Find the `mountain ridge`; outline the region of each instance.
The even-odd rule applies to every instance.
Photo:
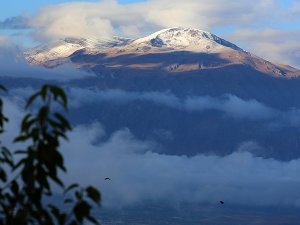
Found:
[[[53,44],[37,47],[26,52],[25,56],[29,63],[40,66],[50,67],[56,67],[66,63],[74,63],[73,57],[81,56],[82,62],[76,60],[76,68],[87,67],[93,67],[100,64],[105,66],[122,68],[129,67],[144,69],[157,69],[171,72],[194,71],[204,69],[212,69],[230,65],[242,64],[242,65],[254,68],[256,70],[266,74],[278,77],[291,78],[300,76],[300,71],[290,66],[272,63],[244,50],[236,45],[217,36],[209,32],[193,28],[185,28],[175,27],[161,30],[145,37],[136,39],[135,40],[115,37],[110,40],[101,40],[66,38]],[[198,59],[192,60],[193,63],[185,62],[191,60],[184,60],[178,63],[170,63],[162,68],[162,63],[154,64],[145,60],[144,62],[137,62],[133,61],[126,64],[119,64],[114,58],[123,57],[135,58],[131,55],[142,56],[154,54],[160,58],[161,62],[164,62],[164,54],[176,53],[177,52],[185,52],[198,53]],[[209,63],[204,63],[206,56],[213,56],[216,60]],[[83,58],[89,58],[88,62]],[[105,63],[102,62],[105,58]]]

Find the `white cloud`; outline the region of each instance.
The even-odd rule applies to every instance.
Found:
[[[284,126],[291,127],[300,127],[300,109],[296,108],[289,108],[285,110],[276,109],[254,99],[245,100],[229,93],[218,97],[204,96],[189,96],[182,98],[180,98],[169,92],[132,92],[115,89],[102,91],[98,90],[91,90],[79,88],[70,88],[66,90],[69,97],[69,107],[73,110],[84,107],[88,105],[94,105],[104,103],[117,104],[121,105],[136,101],[141,101],[156,104],[165,107],[169,107],[177,110],[181,110],[187,112],[196,112],[200,113],[205,111],[212,110],[222,112],[225,116],[239,120],[265,121],[269,122],[270,128],[280,127]],[[28,97],[36,91],[30,87],[25,88],[19,88],[10,90],[10,93],[23,99]]]
[[[277,10],[277,6],[276,2],[272,0],[262,1],[257,1],[255,5],[251,2],[243,0],[237,2],[237,1],[232,2],[223,0],[217,0],[213,1],[209,0],[191,0],[187,2],[185,1],[157,0],[147,1],[150,8],[147,15],[147,19],[152,21],[165,27],[176,26],[193,26],[210,30],[217,27],[222,27],[228,25],[237,25],[235,26],[251,25],[256,22],[258,15],[264,21],[268,15],[273,17],[271,13],[267,10]]]
[[[157,29],[169,27],[180,26],[195,27],[208,30],[229,25],[240,26],[250,26],[258,23],[257,18],[264,21],[272,18],[276,19],[274,12],[280,13],[280,9],[275,0],[259,1],[254,4],[251,2],[244,0],[236,2],[230,2],[223,0],[200,0],[181,1],[167,0],[149,0],[142,3],[121,4],[113,0],[105,0],[107,1],[72,3],[67,3],[46,7],[40,10],[31,22],[31,26],[35,28],[37,37],[56,38],[68,36],[77,37],[108,37],[114,35],[117,31],[124,35],[135,36],[155,31]]]
[[[279,63],[286,64],[300,68],[300,43],[299,45],[300,31],[298,30],[290,31],[286,30],[270,29],[261,30],[241,29],[232,34],[228,35],[228,38],[235,41],[240,43],[245,46],[245,49],[271,61]]]
[[[140,31],[139,24],[142,22],[138,19],[142,17],[142,12],[139,11],[140,7],[133,5],[122,5],[114,1],[100,1],[93,3],[84,2],[78,3],[69,3],[54,5],[41,9],[38,13],[32,20],[31,24],[36,30],[36,37],[55,39],[62,37],[76,37],[99,38],[107,38],[116,34],[116,28],[126,34],[134,35]]]
[[[95,184],[102,192],[104,206],[123,206],[138,203],[144,200],[165,200],[179,202],[216,203],[221,199],[232,205],[237,204],[255,206],[259,205],[268,206],[300,206],[300,179],[299,175],[300,163],[299,159],[286,162],[282,162],[271,159],[266,159],[255,157],[250,153],[264,150],[255,141],[242,142],[236,152],[224,157],[212,155],[198,155],[191,157],[159,154],[154,152],[156,146],[154,142],[141,141],[134,137],[128,129],[119,130],[111,135],[108,139],[103,139],[107,135],[100,123],[78,126],[69,134],[70,142],[64,142],[61,147],[65,157],[68,173],[63,177],[66,183],[77,181],[83,184]],[[9,144],[12,139],[18,132],[18,124],[24,112],[19,105],[24,104],[17,99],[5,99],[5,109],[11,120],[7,127],[8,133],[0,137],[4,144]],[[110,177],[111,181],[105,181],[104,177]]]
[[[28,63],[24,57],[22,52],[20,48],[12,43],[6,38],[0,36],[0,77],[8,77],[12,78],[13,77],[18,78],[16,77],[29,78],[35,78],[45,80],[55,80],[64,81],[68,80],[84,78],[90,76],[96,76],[92,74],[78,70],[69,66],[64,67],[56,69],[49,69],[38,67],[33,66]]]
[[[250,152],[260,147],[253,143],[247,143],[241,146],[239,151],[225,157],[199,155],[192,157],[163,155],[152,152],[153,146],[148,143],[142,142],[134,138],[127,129],[118,131],[112,135],[108,141],[98,144],[93,144],[94,139],[104,133],[102,128],[98,123],[93,125],[77,127],[70,136],[71,143],[66,143],[62,146],[66,151],[66,158],[69,171],[67,181],[75,179],[84,183],[92,183],[98,186],[102,192],[104,206],[119,206],[137,203],[144,200],[165,200],[177,202],[183,201],[188,202],[205,202],[214,203],[222,199],[230,204],[253,205],[278,205],[299,206],[300,200],[299,187],[300,189],[300,179],[298,175],[299,167],[299,160],[287,162],[281,162],[271,159],[264,159],[253,156]],[[111,181],[105,182],[104,177],[110,177]]]
[[[188,98],[185,103],[185,109],[193,111],[200,111],[208,109],[218,110],[224,112],[229,116],[234,118],[259,120],[262,119],[270,119],[276,116],[276,110],[268,107],[261,103],[253,99],[249,100],[244,100],[236,96],[228,94],[222,99],[214,98],[206,96],[202,97],[198,97]]]
[[[80,107],[86,104],[92,104],[104,102],[111,102],[115,104],[122,104],[138,100],[146,101],[180,110],[191,112],[202,112],[206,110],[213,110],[220,111],[226,114],[227,116],[238,119],[261,120],[278,118],[280,112],[265,105],[253,99],[248,100],[244,100],[236,96],[229,94],[220,97],[200,96],[192,96],[181,99],[170,93],[156,92],[129,92],[120,90],[95,91],[76,88],[72,88],[70,91],[70,107]]]

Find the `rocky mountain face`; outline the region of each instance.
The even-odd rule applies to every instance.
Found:
[[[158,152],[180,155],[195,155],[200,153],[226,155],[236,151],[250,151],[256,156],[288,160],[300,157],[299,145],[300,129],[300,71],[292,67],[274,64],[240,48],[235,45],[208,32],[189,28],[172,28],[163,30],[146,37],[134,40],[119,38],[108,40],[65,39],[50,45],[41,46],[26,52],[26,57],[30,63],[52,68],[67,63],[81,69],[93,72],[96,76],[78,80],[72,80],[63,84],[70,91],[70,95],[77,104],[71,112],[71,119],[78,124],[100,121],[107,131],[107,136],[117,130],[127,128],[138,138],[156,143]],[[20,79],[16,82],[7,78],[3,82],[15,87],[39,84],[39,80]]]

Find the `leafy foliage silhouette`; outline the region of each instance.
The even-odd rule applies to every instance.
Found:
[[[68,121],[61,112],[65,113],[68,107],[68,103],[66,94],[60,87],[53,85],[44,85],[41,89],[29,98],[26,105],[26,110],[31,110],[22,120],[20,133],[14,140],[15,143],[23,143],[26,148],[17,150],[13,152],[4,146],[1,146],[0,155],[0,224],[9,225],[27,225],[31,224],[60,225],[78,225],[88,221],[94,224],[99,224],[92,214],[92,209],[100,205],[101,199],[100,192],[92,186],[89,186],[84,188],[75,183],[65,188],[64,183],[59,176],[59,172],[66,172],[63,157],[59,150],[60,140],[64,139],[67,140],[66,132],[70,131],[71,127]],[[54,184],[62,190],[63,201],[62,205],[49,203],[53,193],[53,188]],[[0,98],[0,134],[5,132],[4,127],[8,119],[3,113],[3,102]],[[4,87],[0,86],[1,91],[7,91]]]

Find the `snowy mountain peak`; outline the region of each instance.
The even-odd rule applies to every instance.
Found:
[[[146,37],[135,40],[132,44],[135,45],[146,45],[159,48],[170,48],[174,49],[187,48],[198,51],[211,51],[225,47],[240,51],[244,51],[242,49],[235,45],[209,32],[198,29],[192,28],[185,28],[178,27],[172,28],[162,30],[152,34]]]
[[[125,45],[133,41],[130,39],[122,38],[118,37],[114,37],[110,39],[102,39],[98,40],[94,39],[78,38],[67,37],[69,38],[64,38],[46,45],[41,45],[29,50],[24,53],[27,60],[32,64],[43,64],[52,61],[52,60],[63,59],[68,57],[78,50],[85,49],[87,52],[101,50],[114,47]]]
[[[65,38],[55,42],[45,45],[41,45],[26,52],[25,56],[28,62],[34,65],[41,65],[47,67],[52,68],[67,64],[76,64],[76,67],[92,67],[99,64],[102,66],[113,67],[148,69],[160,69],[173,72],[194,71],[205,69],[213,69],[233,65],[246,65],[256,70],[266,74],[289,77],[300,76],[298,70],[287,66],[276,65],[241,49],[237,46],[209,32],[197,29],[176,27],[162,30],[145,37],[134,40],[116,37],[109,39]],[[135,57],[130,56],[135,55]]]

